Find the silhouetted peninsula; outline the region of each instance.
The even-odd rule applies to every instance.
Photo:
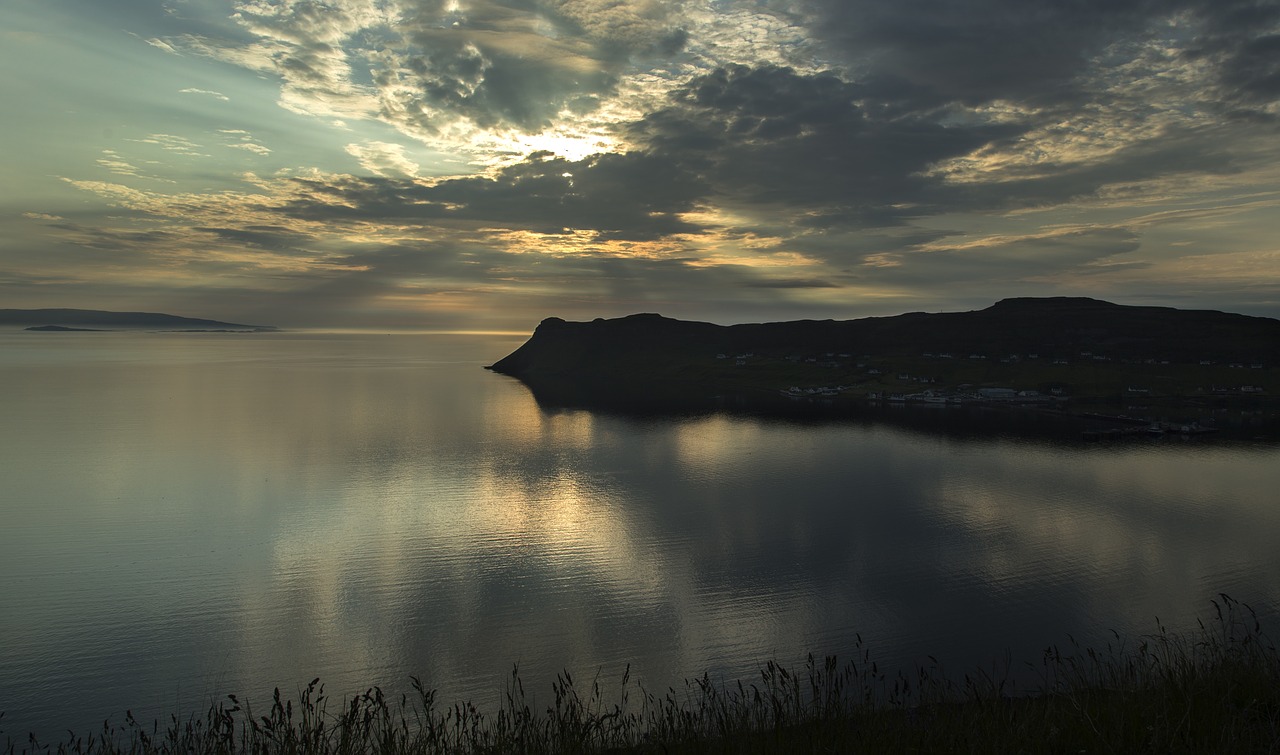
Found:
[[[548,317],[525,344],[488,368],[523,380],[542,401],[582,405],[623,402],[672,408],[793,399],[831,403],[872,400],[933,402],[998,401],[1027,403],[1134,397],[1174,401],[1225,396],[1263,400],[1280,392],[1280,320],[1214,311],[1121,305],[1088,298],[1010,298],[978,311],[930,314],[922,312],[844,321],[799,321],[725,326],[676,320],[649,313],[577,323]]]
[[[43,332],[109,332],[105,329],[97,328],[86,328],[72,327],[60,325],[42,325],[40,326],[31,326],[23,329],[28,331]]]
[[[53,309],[0,309],[0,325],[25,326],[25,330],[56,331],[95,331],[117,329],[134,329],[157,330],[244,332],[277,330],[272,326],[239,324],[206,319],[185,317],[161,313],[131,312],[57,308]]]

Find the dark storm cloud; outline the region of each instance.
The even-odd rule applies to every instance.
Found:
[[[812,32],[838,54],[858,59],[870,59],[874,71],[887,72],[916,88],[918,98],[979,104],[1000,98],[1029,100],[1061,98],[1087,64],[1087,58],[1113,39],[1142,25],[1145,3],[1120,0],[1087,0],[1067,3],[1054,0],[975,0],[961,4],[947,0],[923,0],[907,4],[860,0],[810,0],[816,19]]]
[[[1021,285],[1042,278],[1066,273],[1089,274],[1115,265],[1114,257],[1137,251],[1140,241],[1134,232],[1118,228],[1099,228],[973,243],[966,246],[941,247],[897,254],[887,259],[878,267],[863,268],[861,275],[871,280],[901,284],[921,284],[940,280],[997,286],[1011,283]]]
[[[1221,3],[1206,2],[1194,3],[1198,15],[1204,19],[1205,30],[1187,49],[1186,56],[1197,59],[1207,58],[1218,63],[1224,94],[1254,105],[1274,102],[1280,95],[1280,4],[1273,2],[1249,2],[1235,0]]]
[[[436,287],[449,287],[460,276],[476,277],[477,271],[467,269],[457,247],[451,244],[424,243],[383,246],[364,249],[335,261],[347,268],[341,272],[315,279],[309,278],[288,293],[295,306],[301,306],[304,299],[313,302],[309,308],[320,308],[329,303],[357,303],[364,300],[370,300],[394,290],[404,282],[418,276],[430,276]]]
[[[237,228],[207,221],[198,229],[227,242],[276,251],[302,250],[311,238],[285,229],[297,222],[397,226],[395,233],[425,240],[323,258],[345,272],[326,270],[313,293],[355,300],[396,289],[398,279],[434,278],[447,287],[508,280],[578,291],[592,280],[618,302],[661,300],[661,291],[691,291],[688,281],[770,299],[871,282],[924,288],[940,280],[1024,283],[1039,276],[1112,274],[1145,263],[1117,258],[1138,248],[1138,237],[1102,228],[1072,234],[1024,232],[984,244],[943,228],[924,228],[924,218],[1058,206],[1083,197],[1101,203],[1126,191],[1152,192],[1149,183],[1248,171],[1266,127],[1217,118],[1226,110],[1259,116],[1277,87],[1277,13],[1270,3],[1118,0],[978,0],[967,4],[930,0],[908,5],[858,0],[809,0],[805,13],[815,35],[845,64],[826,71],[815,60],[798,69],[760,62],[684,68],[699,75],[655,74],[645,80],[647,112],[615,128],[627,150],[572,160],[540,152],[486,174],[435,179],[341,176],[281,179],[289,187],[253,207],[267,222]],[[275,58],[293,82],[341,92],[348,61],[365,60],[384,121],[440,136],[461,121],[483,128],[537,131],[576,111],[587,113],[616,93],[628,59],[678,51],[685,39],[659,3],[648,16],[607,0],[484,0],[460,5],[403,1],[395,28],[364,19],[350,2],[339,34],[322,13],[263,18],[259,34],[272,29],[283,53]],[[705,260],[625,261],[613,257],[655,253],[629,244],[695,235],[667,244],[661,255],[706,254]],[[552,241],[530,242],[510,230],[566,237],[563,255]],[[536,245],[555,254],[536,266],[526,254]],[[511,245],[512,254],[494,254],[465,244]],[[359,40],[346,51],[326,39]]]
[[[370,245],[333,260],[342,267],[354,271],[343,275],[353,278],[378,279],[391,282],[425,276],[448,285],[461,281],[472,282],[508,267],[520,257],[496,248],[491,245],[463,239],[442,241],[409,241],[393,244]]]
[[[978,210],[982,211],[1030,208],[1056,204],[1095,195],[1106,186],[1180,176],[1223,176],[1238,173],[1251,166],[1257,155],[1240,151],[1231,139],[1214,139],[1203,131],[1171,126],[1157,138],[1137,141],[1117,149],[1104,160],[1070,161],[1043,160],[1022,170],[1007,170],[1003,180],[955,187],[936,186],[938,202],[954,211]]]
[[[758,280],[746,282],[744,285],[751,288],[805,289],[810,288],[841,288],[839,284],[827,280],[811,278],[800,279],[794,278],[780,278],[778,279]]]
[[[22,287],[32,287],[46,285],[55,285],[71,283],[76,279],[70,276],[50,274],[34,274],[26,271],[0,268],[0,285],[17,288]]]
[[[907,4],[862,0],[808,0],[812,33],[826,44],[827,51],[870,70],[869,80],[904,84],[903,94],[926,106],[953,100],[972,105],[1004,100],[1053,106],[1087,99],[1093,94],[1083,89],[1085,76],[1109,46],[1125,40],[1139,42],[1152,37],[1173,21],[1187,22],[1190,37],[1175,41],[1189,54],[1209,55],[1220,63],[1220,79],[1228,90],[1253,98],[1274,98],[1276,70],[1272,44],[1280,9],[1274,2],[1251,0],[976,0],[960,3],[944,0],[921,0]]]
[[[814,35],[849,64],[839,71],[805,72],[774,65],[727,65],[692,78],[670,91],[664,106],[618,128],[634,150],[573,161],[537,153],[490,176],[461,177],[429,183],[373,177],[300,181],[308,193],[286,205],[288,215],[311,220],[341,219],[425,225],[440,223],[554,234],[590,230],[596,240],[648,240],[709,230],[682,213],[716,207],[729,210],[739,222],[773,225],[779,238],[907,226],[919,219],[948,213],[1037,207],[1095,195],[1103,187],[1179,174],[1228,174],[1249,163],[1212,124],[1168,125],[1139,111],[1140,94],[1119,105],[1111,88],[1126,83],[1119,69],[1157,46],[1170,66],[1208,60],[1222,107],[1253,115],[1278,85],[1274,5],[1242,0],[1082,0],[1066,3],[1043,0],[926,0],[908,5],[865,0],[808,0],[803,13]],[[665,3],[618,4],[604,0],[480,0],[462,5],[416,0],[401,2],[395,28],[367,20],[348,2],[338,17],[306,2],[279,16],[257,15],[255,32],[288,41],[282,60],[296,82],[340,80],[342,51],[326,41],[347,34],[363,41],[354,55],[365,58],[386,120],[426,134],[457,117],[484,128],[539,130],[568,111],[590,112],[615,91],[623,60],[678,51],[687,37]],[[978,164],[965,181],[953,181],[937,167],[984,151],[1000,155],[998,176]],[[1056,127],[1093,139],[1092,154],[1045,134]],[[998,105],[998,116],[958,106]],[[378,45],[399,39],[407,45],[383,49]]]
[[[1228,174],[1242,168],[1244,158],[1208,141],[1200,131],[1169,127],[1156,139],[1138,140],[1102,160],[1056,162],[1046,157],[1022,171],[1006,167],[1002,180],[954,185],[929,170],[939,162],[1014,143],[1033,127],[1033,123],[944,123],[941,113],[890,112],[866,107],[868,87],[827,74],[806,75],[787,68],[731,66],[697,78],[670,94],[668,105],[625,128],[639,150],[572,161],[539,152],[488,177],[466,177],[427,183],[386,178],[297,179],[305,194],[284,206],[288,215],[309,220],[341,219],[412,224],[454,223],[555,234],[579,230],[594,231],[596,239],[648,240],[707,230],[681,215],[713,203],[734,207],[756,217],[774,217],[771,235],[799,238],[813,231],[902,227],[914,219],[963,210],[1001,210],[1050,204],[1092,194],[1110,184],[1181,174]]]
[[[303,179],[297,181],[310,195],[285,205],[286,214],[309,220],[343,219],[418,224],[453,222],[555,234],[578,230],[594,231],[599,239],[647,240],[675,234],[701,232],[701,228],[677,216],[692,209],[708,191],[702,181],[685,166],[639,153],[598,155],[575,162],[537,152],[524,161],[501,170],[494,178],[473,177],[447,180],[430,185],[386,178],[346,178],[333,182]]]
[[[1055,145],[1036,131],[1050,124],[1077,120],[1060,112],[1028,110],[1001,123],[957,119],[947,110],[884,109],[871,104],[876,91],[863,82],[847,82],[830,74],[805,75],[786,68],[732,66],[701,76],[672,94],[670,105],[629,126],[631,137],[644,145],[648,154],[706,179],[715,201],[787,218],[794,239],[809,230],[861,230],[899,226],[916,219],[953,212],[994,211],[1046,206],[1095,195],[1109,186],[1181,176],[1235,174],[1252,166],[1257,154],[1240,147],[1242,133],[1220,123],[1177,123],[1158,113],[1132,121],[1082,121],[1080,129],[1096,131],[1094,153],[1082,153],[1069,141]],[[1032,161],[1000,164],[999,175],[976,173],[971,181],[953,182],[930,169],[950,159],[967,157],[983,149],[1010,154],[1037,138],[1047,141]]]
[[[1280,97],[1280,34],[1271,34],[1253,39],[1236,49],[1226,53],[1223,65],[1223,81],[1233,91],[1237,92],[1242,98],[1264,103],[1274,101]]]
[[[145,251],[167,247],[182,240],[182,234],[176,231],[160,230],[133,231],[63,222],[51,223],[50,227],[76,234],[79,238],[78,243],[91,248],[125,254],[141,256]]]
[[[1026,127],[1014,125],[943,125],[934,118],[915,115],[888,117],[870,112],[858,103],[867,97],[865,87],[828,74],[804,75],[787,68],[733,66],[713,71],[674,93],[669,107],[651,114],[630,128],[632,137],[646,144],[653,155],[695,173],[703,173],[718,195],[747,204],[805,208],[799,222],[810,227],[895,225],[910,217],[938,213],[930,189],[939,181],[922,173],[939,160],[964,155],[990,142],[1017,137]]]
[[[249,225],[242,228],[218,227],[196,227],[192,230],[212,234],[221,240],[240,245],[245,245],[273,251],[288,251],[299,250],[301,246],[314,239],[310,236],[282,226],[258,225]]]

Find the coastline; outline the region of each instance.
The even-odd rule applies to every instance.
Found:
[[[821,394],[794,396],[772,389],[747,389],[716,392],[713,387],[670,384],[643,390],[628,390],[619,386],[563,379],[546,380],[512,377],[523,384],[544,411],[582,410],[633,418],[679,418],[721,413],[733,416],[783,422],[820,423],[877,422],[926,433],[957,437],[1012,436],[1055,443],[1062,442],[1169,439],[1196,442],[1280,442],[1280,401],[1264,398],[1210,402],[1174,398],[1135,404],[1122,397],[1083,397],[1048,403],[1021,403],[975,399],[957,402],[892,401],[849,394]]]
[[[1280,437],[1280,356],[1280,321],[1222,313],[1122,306],[1085,299],[1003,300],[984,311],[927,315],[923,313],[848,321],[804,321],[727,326],[676,320],[652,314],[586,322],[545,319],[523,346],[486,368],[521,380],[543,405],[642,414],[729,411],[778,415],[850,417],[879,406],[1031,412],[1073,420],[1084,430],[1109,431],[1141,423],[1149,434],[1207,435],[1220,429],[1240,429],[1264,437]]]

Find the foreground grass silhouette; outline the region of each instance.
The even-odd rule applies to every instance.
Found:
[[[850,662],[810,659],[800,674],[768,662],[754,681],[722,686],[704,676],[657,694],[623,676],[616,695],[607,697],[598,677],[583,688],[565,672],[552,684],[553,702],[537,711],[527,701],[518,671],[513,671],[501,709],[484,713],[469,703],[440,705],[434,692],[413,679],[414,694],[391,700],[375,687],[340,704],[330,699],[317,679],[289,700],[276,693],[265,716],[232,697],[213,705],[204,717],[147,726],[127,714],[123,725],[105,723],[101,732],[55,744],[7,739],[1,752],[114,753],[583,753],[982,752],[1059,753],[1280,753],[1280,657],[1249,606],[1223,595],[1213,603],[1215,618],[1190,636],[1174,635],[1161,626],[1129,647],[1118,638],[1104,650],[1050,647],[1041,657],[1039,689],[1029,695],[1011,695],[1005,681],[983,674],[949,681],[934,667],[892,677],[882,673],[858,640],[858,658]]]

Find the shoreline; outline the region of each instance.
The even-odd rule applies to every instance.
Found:
[[[635,418],[675,418],[717,414],[785,421],[834,423],[871,420],[908,428],[940,431],[945,434],[973,436],[1010,434],[1061,441],[1082,441],[1167,437],[1200,441],[1239,441],[1280,442],[1280,399],[1265,397],[1229,397],[1210,400],[1158,397],[1139,402],[1122,396],[1082,397],[1027,402],[970,398],[955,402],[871,399],[853,392],[794,394],[768,387],[740,386],[727,390],[673,380],[647,382],[643,385],[558,375],[508,376],[524,385],[544,411],[579,410]]]
[[[1071,644],[1043,650],[1037,688],[1018,691],[998,671],[965,673],[962,681],[944,676],[938,662],[894,675],[881,670],[858,640],[851,660],[809,658],[803,669],[793,670],[766,661],[755,679],[715,682],[707,675],[685,681],[682,689],[655,691],[631,681],[629,665],[616,686],[600,677],[580,685],[565,671],[550,684],[551,698],[528,694],[516,668],[506,684],[505,700],[496,711],[481,711],[469,702],[436,701],[436,693],[411,676],[413,694],[394,699],[375,686],[349,699],[332,700],[318,678],[289,698],[276,689],[265,710],[230,695],[212,703],[206,715],[149,723],[126,712],[123,723],[105,722],[99,733],[69,733],[62,743],[44,743],[7,734],[1,752],[154,753],[340,753],[377,751],[387,753],[664,753],[966,751],[1073,752],[1261,752],[1280,747],[1280,656],[1249,606],[1224,594],[1212,602],[1214,615],[1190,635],[1172,634],[1156,621],[1156,631],[1100,650]]]
[[[1261,434],[1280,436],[1269,427],[1280,422],[1280,336],[1280,321],[1214,312],[1121,306],[1088,298],[1006,299],[983,310],[842,321],[800,321],[722,326],[645,314],[583,322],[546,318],[522,346],[486,368],[522,380],[545,406],[577,406],[623,412],[678,413],[721,410],[808,415],[811,407],[822,407],[834,417],[855,414],[869,403],[955,408],[1025,406],[1105,415],[1108,422],[1127,414],[1164,429],[1217,429],[1232,411],[1263,418]]]

